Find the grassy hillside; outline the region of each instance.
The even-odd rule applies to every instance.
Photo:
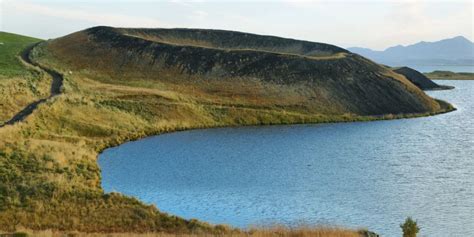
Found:
[[[20,35],[4,32],[0,32],[0,75],[6,77],[21,76],[29,73],[18,59],[18,56],[23,49],[30,44],[35,43],[42,40],[38,39]]]
[[[403,77],[360,57],[349,54],[338,47],[307,42],[271,38],[270,43],[255,35],[239,36],[253,39],[241,49],[224,43],[217,45],[207,38],[208,47],[202,47],[204,37],[193,39],[200,42],[193,45],[178,46],[191,40],[185,37],[174,45],[160,43],[152,32],[144,31],[152,41],[143,39],[141,35],[127,36],[138,30],[115,29],[99,27],[42,43],[34,48],[31,56],[33,60],[64,75],[63,93],[40,105],[36,111],[23,122],[0,128],[0,225],[0,229],[11,230],[21,227],[36,230],[75,230],[85,232],[152,232],[161,231],[173,233],[230,233],[231,229],[224,226],[213,226],[194,220],[186,220],[161,212],[155,207],[116,193],[104,194],[100,184],[100,170],[96,161],[98,153],[106,148],[150,135],[195,128],[265,124],[311,123],[346,121],[358,121],[423,116],[447,111],[451,108],[449,104],[433,100]]]
[[[25,47],[40,41],[39,39],[3,32],[0,32],[0,119],[0,126],[28,104],[38,99],[47,97],[49,90],[49,78],[40,71],[26,65],[21,61],[20,56],[21,51],[25,49]]]
[[[108,27],[96,27],[66,36],[50,42],[46,45],[45,51],[49,52],[48,63],[53,67],[58,67],[88,76],[93,80],[126,85],[139,85],[140,81],[160,83],[150,83],[152,87],[169,88],[176,92],[194,95],[193,99],[202,103],[206,103],[253,108],[285,108],[285,110],[304,113],[336,116],[346,114],[357,116],[392,114],[401,114],[435,112],[441,110],[440,105],[411,83],[403,76],[359,56],[337,47],[324,44],[255,35],[237,32],[176,29],[165,30],[133,29],[116,29]],[[242,45],[236,46],[240,40]]]
[[[474,80],[474,73],[463,72],[455,73],[457,72],[445,71],[435,71],[428,73],[424,73],[424,75],[433,80]]]

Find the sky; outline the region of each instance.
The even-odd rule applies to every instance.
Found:
[[[99,25],[122,27],[169,28],[202,28],[232,30],[328,43],[344,47],[358,46],[381,50],[391,46],[412,44],[422,41],[435,41],[460,35],[474,41],[474,0],[418,1],[394,0],[345,0],[287,1],[225,1],[179,1],[161,1],[143,0],[139,1],[111,0],[100,0],[64,1],[54,0],[44,1],[0,0],[0,31],[11,32],[46,39],[58,37],[87,28]]]

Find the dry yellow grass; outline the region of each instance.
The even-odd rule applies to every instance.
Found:
[[[24,73],[17,75],[4,75],[0,74],[0,125],[7,121],[20,111],[27,105],[36,100],[48,97],[50,88],[51,78],[46,74],[37,68],[23,62],[19,56],[15,58],[19,67],[23,67]]]
[[[260,88],[257,83],[255,88],[235,87],[240,95],[230,94],[231,90],[226,89],[228,82],[209,84],[209,88],[197,87],[182,87],[164,80],[151,86],[144,80],[127,81],[120,83],[100,80],[86,73],[75,72],[71,74],[65,73],[64,93],[39,106],[37,110],[23,122],[0,129],[0,185],[7,195],[0,197],[0,227],[6,230],[14,230],[21,225],[31,229],[62,229],[89,232],[114,232],[127,233],[136,231],[153,232],[163,230],[179,233],[188,233],[194,231],[201,233],[224,233],[219,229],[201,222],[190,222],[161,213],[154,206],[147,206],[132,198],[116,195],[103,194],[100,184],[100,172],[96,161],[98,153],[105,148],[150,135],[188,129],[223,126],[320,122],[384,119],[384,117],[372,117],[354,116],[350,114],[336,115],[313,114],[298,107],[292,107],[291,103],[299,104],[299,98],[290,93],[279,93],[281,100],[271,96],[264,96],[267,87],[272,94],[281,90],[278,86],[266,85]],[[280,233],[275,229],[254,231],[253,236],[271,236]],[[325,232],[298,231],[288,232],[300,235],[306,234],[329,233]],[[205,90],[211,88],[217,93],[210,93]],[[397,118],[396,114],[386,118]],[[28,207],[35,207],[34,212]]]
[[[84,232],[119,233],[152,232],[188,234],[192,233],[225,234],[237,234],[230,227],[215,226],[194,220],[187,220],[160,212],[155,206],[146,205],[135,199],[115,193],[105,194],[100,185],[100,170],[96,162],[97,156],[103,149],[147,136],[188,129],[228,126],[336,122],[345,121],[361,121],[429,115],[425,114],[405,114],[378,116],[364,116],[348,113],[341,101],[324,87],[308,87],[304,82],[286,85],[243,78],[209,80],[179,73],[178,68],[171,68],[157,77],[156,72],[140,72],[126,68],[120,73],[107,66],[101,71],[91,71],[71,68],[52,54],[70,47],[75,47],[80,44],[63,45],[56,51],[46,50],[47,44],[35,49],[34,60],[45,66],[56,69],[65,75],[63,88],[65,92],[40,105],[25,121],[0,129],[0,207],[0,230],[15,231],[20,226],[34,230],[70,230]],[[355,231],[327,228],[301,227],[297,229],[274,227],[267,229],[250,230],[238,235],[253,236],[358,236]],[[33,233],[48,236],[55,231]],[[104,57],[104,64],[110,58]],[[0,101],[8,101],[4,97]]]
[[[175,234],[163,232],[155,233],[152,232],[148,233],[92,233],[55,231],[51,230],[36,231],[20,228],[16,233],[23,233],[28,236],[43,237],[60,237],[64,236],[87,237],[172,237],[176,236],[183,237],[367,237],[367,231],[363,230],[352,230],[338,227],[310,226],[304,226],[291,228],[282,226],[274,226],[272,227],[265,227],[233,232],[232,233],[216,234],[200,233],[202,234]]]

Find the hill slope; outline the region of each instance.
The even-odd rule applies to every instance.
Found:
[[[31,60],[62,75],[64,79],[60,94],[49,99],[23,121],[0,128],[0,229],[13,230],[19,226],[34,229],[72,230],[90,232],[118,232],[229,233],[232,229],[222,226],[213,226],[194,220],[187,220],[160,212],[156,207],[144,204],[135,199],[114,193],[105,194],[101,187],[101,174],[96,160],[99,152],[106,148],[151,135],[187,129],[226,126],[375,120],[429,115],[448,111],[452,108],[446,103],[434,100],[402,76],[373,62],[335,46],[280,38],[225,31],[172,29],[117,29],[106,27],[96,27],[53,40],[44,42],[34,47],[30,55]]]
[[[0,75],[7,76],[11,76],[22,75],[25,71],[24,65],[21,64],[17,57],[20,53],[26,46],[36,42],[42,41],[40,39],[4,32],[0,32]]]
[[[104,194],[101,189],[98,177],[99,170],[95,162],[91,166],[87,165],[91,158],[95,158],[96,152],[91,156],[86,153],[95,150],[100,143],[83,150],[83,144],[88,138],[71,136],[71,126],[81,130],[88,129],[87,125],[71,123],[65,126],[64,121],[50,120],[47,115],[64,116],[73,119],[78,117],[51,106],[67,106],[64,99],[74,100],[74,94],[70,93],[66,96],[60,94],[57,81],[51,79],[57,72],[34,65],[29,61],[31,47],[42,40],[0,31],[0,118],[7,120],[21,113],[20,109],[31,109],[33,113],[29,117],[21,116],[18,123],[5,123],[0,119],[0,236],[7,235],[16,229],[49,230],[44,234],[35,232],[31,235],[51,235],[50,230],[61,231],[106,231],[110,232],[132,230],[136,232],[157,231],[179,233],[197,232],[214,233],[226,233],[233,230],[223,226],[213,226],[194,220],[186,220],[160,212],[153,206],[146,205],[136,200],[116,193]],[[80,113],[84,111],[68,106],[76,112]],[[71,142],[75,143],[74,148],[70,147]]]
[[[48,96],[49,84],[50,79],[39,71],[24,64],[20,58],[21,51],[26,47],[42,40],[5,32],[0,32],[0,118],[0,127],[12,117],[12,116],[20,111],[27,105],[37,100]]]
[[[435,112],[440,109],[439,105],[403,77],[372,62],[338,47],[324,44],[273,37],[226,31],[178,29],[117,29],[106,27],[97,27],[69,35],[49,42],[46,47],[56,61],[66,62],[67,69],[80,72],[85,70],[99,78],[107,77],[114,81],[123,83],[141,79],[158,81],[186,94],[191,88],[200,92],[200,96],[194,99],[201,100],[207,97],[208,102],[212,101],[210,97],[216,96],[227,99],[226,104],[236,105],[236,98],[240,106],[286,106],[290,108],[303,108],[306,112],[326,114],[340,114],[375,115]],[[230,86],[241,85],[239,91]],[[255,101],[248,101],[249,95]]]
[[[407,67],[399,67],[401,68],[397,68],[393,69],[393,71],[400,74],[404,76],[414,84],[423,90],[437,90],[448,89],[452,89],[455,87],[449,86],[439,85],[423,74],[411,68]]]
[[[474,65],[474,43],[461,36],[434,42],[425,42],[423,41],[412,45],[404,46],[400,45],[388,48],[383,51],[377,51],[365,48],[360,48],[356,47],[348,48],[349,51],[356,53],[380,63],[392,66],[421,65]]]

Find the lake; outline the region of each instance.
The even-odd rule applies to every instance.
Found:
[[[384,121],[305,125],[223,128],[186,131],[150,137],[105,150],[99,157],[99,164],[102,170],[102,184],[106,192],[115,191],[134,196],[147,203],[155,203],[160,210],[188,218],[194,218],[213,223],[225,223],[240,227],[278,223],[292,225],[300,223],[311,223],[337,225],[352,227],[366,227],[384,236],[401,236],[400,224],[408,215],[417,220],[422,229],[419,236],[474,236],[474,81],[436,81],[441,84],[456,86],[454,90],[428,92],[431,96],[449,101],[457,107],[458,111],[430,117]]]

